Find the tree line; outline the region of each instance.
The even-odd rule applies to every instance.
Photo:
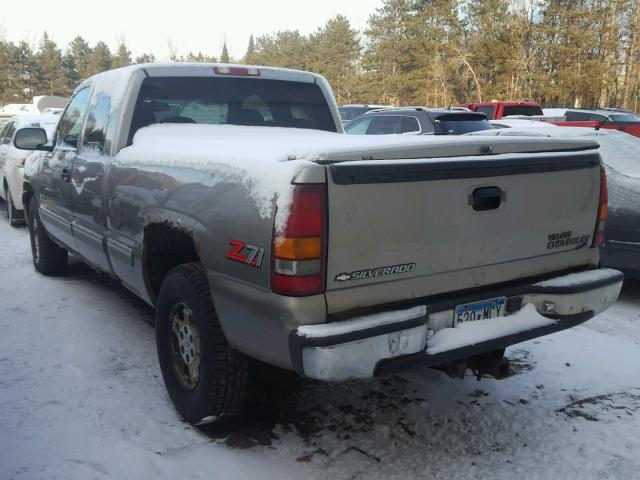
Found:
[[[640,93],[640,0],[383,0],[382,5],[371,14],[366,29],[358,33],[344,16],[338,15],[307,36],[292,29],[250,38],[245,55],[238,59],[230,58],[225,44],[219,60],[316,71],[327,77],[339,103],[373,103],[399,105],[447,106],[461,102],[501,100],[532,100],[547,106],[622,106],[637,110]],[[15,43],[0,39],[0,104],[27,101],[35,94],[68,95],[82,79],[105,69],[156,60],[149,53],[134,59],[123,41],[113,53],[103,41],[91,46],[81,37],[76,37],[63,51],[45,34],[35,50],[25,42]],[[217,61],[216,57],[200,52],[183,55],[170,43],[170,59],[177,61]]]

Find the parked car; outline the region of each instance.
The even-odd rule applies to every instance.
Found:
[[[539,116],[544,114],[541,107],[538,103],[532,102],[517,102],[509,101],[507,102],[484,102],[465,104],[460,105],[466,107],[473,111],[483,113],[486,115],[489,120],[497,120],[509,116]]]
[[[53,147],[43,129],[23,128],[15,134],[16,147],[46,152],[27,177],[24,194],[35,269],[49,275],[63,271],[69,251],[112,276],[155,308],[156,342],[163,379],[176,409],[191,423],[210,422],[239,411],[247,394],[253,359],[296,371],[307,378],[336,382],[387,375],[410,368],[437,366],[455,376],[469,368],[503,378],[505,346],[575,326],[612,305],[622,285],[622,273],[598,267],[598,240],[593,238],[604,219],[605,179],[594,141],[568,140],[417,136],[382,136],[371,138],[343,135],[337,108],[325,78],[311,73],[261,67],[177,63],[136,65],[96,75],[79,85],[59,122]]]
[[[377,110],[371,111],[355,119],[345,126],[345,133],[353,135],[423,134],[447,135],[467,133],[473,131],[492,129],[491,125],[483,114],[460,110],[440,109],[431,109],[420,107]]]
[[[549,138],[559,138],[594,139],[600,146],[599,151],[607,171],[608,185],[608,206],[609,216],[606,223],[604,244],[601,250],[601,265],[623,271],[628,277],[640,278],[640,139],[622,132],[606,129],[596,130],[584,127],[556,128],[547,126],[546,128],[517,128],[495,133],[502,136],[509,135],[526,135],[545,136]]]
[[[17,225],[24,221],[22,198],[23,188],[23,169],[27,158],[31,152],[17,149],[14,144],[15,130],[26,127],[44,128],[51,135],[60,117],[55,115],[25,115],[11,118],[0,130],[0,196],[5,202],[8,220],[11,225]]]
[[[566,120],[553,122],[557,125],[562,126],[585,127],[592,127],[598,129],[612,129],[621,131],[640,138],[640,118],[633,113],[621,112],[614,109],[567,109],[564,115]]]
[[[386,106],[378,105],[356,104],[351,104],[347,105],[343,105],[338,108],[341,120],[344,125],[363,114],[373,110],[387,108],[391,108]]]

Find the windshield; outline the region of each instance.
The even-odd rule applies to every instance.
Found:
[[[616,123],[640,123],[640,117],[633,114],[613,114],[608,117],[607,122]]]
[[[493,130],[494,128],[488,120],[483,116],[474,114],[454,114],[450,115],[442,115],[433,121],[436,124],[435,135],[458,135],[478,131],[489,130]]]
[[[504,106],[503,116],[508,116],[519,115],[526,116],[539,115],[543,115],[543,112],[540,106],[526,105],[513,105],[511,106]]]
[[[320,87],[314,84],[288,81],[247,78],[193,77],[176,78],[172,77],[146,78],[143,82],[136,105],[129,138],[129,144],[138,129],[154,123],[230,124],[252,126],[268,126],[315,129],[337,132],[336,126],[328,104]]]

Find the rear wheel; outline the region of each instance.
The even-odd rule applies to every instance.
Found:
[[[30,236],[32,255],[34,265],[37,271],[45,275],[54,275],[62,273],[66,267],[68,256],[67,250],[59,246],[51,240],[42,223],[39,215],[37,201],[34,195],[29,201],[28,218],[28,225]]]
[[[247,397],[249,359],[228,344],[220,326],[213,304],[204,268],[199,263],[189,263],[173,268],[163,280],[156,307],[156,339],[159,361],[165,385],[178,412],[191,423],[209,423],[240,411]]]
[[[19,210],[15,208],[9,187],[7,186],[5,193],[5,197],[6,201],[5,204],[8,221],[11,226],[21,225],[24,221],[24,215]]]

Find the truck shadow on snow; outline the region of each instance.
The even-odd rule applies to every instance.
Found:
[[[431,370],[373,380],[341,384],[328,384],[305,380],[290,372],[261,366],[253,383],[255,391],[243,415],[225,419],[217,424],[200,426],[198,430],[213,441],[231,448],[283,448],[288,445],[298,462],[318,464],[329,467],[353,460],[372,467],[391,460],[394,455],[405,455],[404,447],[416,453],[423,448],[431,448],[446,456],[460,454],[474,456],[499,452],[508,453],[514,441],[526,446],[529,424],[523,417],[523,411],[540,408],[538,400],[546,394],[545,387],[535,378],[536,360],[527,349],[516,345],[506,351],[512,363],[512,375],[526,375],[534,387],[529,395],[505,397],[509,380],[476,382],[472,377],[461,381],[447,379],[444,374]],[[609,412],[633,415],[640,411],[640,389],[629,392],[617,392],[586,398],[579,398],[555,409],[544,407],[544,414],[565,421],[597,421]],[[153,325],[153,309],[107,276],[97,273],[77,260],[72,260],[63,279],[89,281],[109,290],[132,308],[145,323]],[[624,301],[640,307],[640,281],[626,281],[621,296]],[[507,421],[519,424],[518,428],[504,432],[501,427]],[[478,437],[490,434],[496,438],[478,443]],[[455,438],[455,442],[439,442],[438,438]]]

